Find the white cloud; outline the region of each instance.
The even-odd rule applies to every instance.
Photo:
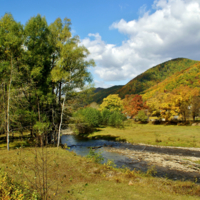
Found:
[[[112,84],[107,84],[103,81],[94,80],[95,88],[101,87],[102,88],[106,88],[111,87],[114,85]]]
[[[82,44],[86,46],[90,52],[90,58],[93,58],[96,62],[97,66],[94,72],[99,75],[99,77],[105,81],[129,80],[131,79],[140,73],[155,65],[170,59],[180,57],[184,57],[198,60],[200,56],[200,0],[155,0],[152,6],[155,12],[146,11],[145,5],[138,10],[143,14],[137,20],[127,21],[123,19],[117,22],[115,22],[109,27],[112,29],[116,29],[121,33],[128,35],[128,41],[123,41],[121,46],[117,46],[113,44],[106,44],[98,33],[96,34],[88,34],[89,37],[82,40]]]

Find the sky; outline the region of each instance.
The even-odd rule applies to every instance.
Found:
[[[139,74],[156,65],[171,59],[181,57],[197,60],[200,60],[200,0],[106,0],[29,0],[0,0],[0,18],[6,13],[11,13],[16,21],[25,25],[30,18],[39,14],[45,17],[49,25],[58,18],[64,19],[66,17],[72,21],[71,30],[73,36],[78,35],[80,38],[80,43],[86,47],[90,52],[88,59],[95,59],[96,67],[88,69],[93,76],[95,87],[102,87],[106,88],[115,85],[124,85]]]

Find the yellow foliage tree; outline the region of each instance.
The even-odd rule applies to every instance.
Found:
[[[120,111],[120,113],[123,109],[123,103],[121,99],[118,94],[112,94],[108,96],[109,97],[104,98],[102,104],[100,106],[99,110],[101,111],[105,109],[107,109],[111,111]]]

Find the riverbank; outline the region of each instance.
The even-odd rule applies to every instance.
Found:
[[[122,199],[161,200],[175,199],[182,200],[194,200],[199,199],[200,193],[200,186],[192,182],[185,182],[168,180],[163,178],[154,178],[149,174],[140,173],[126,169],[116,169],[108,165],[97,164],[86,158],[78,156],[72,152],[69,152],[63,149],[51,148],[22,148],[9,151],[3,150],[0,151],[0,164],[1,172],[6,172],[17,181],[22,184],[26,181],[28,185],[34,189],[37,185],[39,187],[42,182],[44,177],[44,181],[47,181],[49,199],[98,199],[110,199],[108,200],[117,199]],[[48,170],[43,170],[42,166]],[[41,176],[43,173],[45,176]]]
[[[157,172],[157,176],[165,176],[172,179],[187,180],[195,180],[200,183],[200,133],[200,127],[188,126],[168,126],[160,125],[138,124],[131,124],[131,126],[127,126],[123,129],[118,129],[110,127],[100,128],[95,132],[89,136],[89,138],[102,139],[112,139],[116,141],[122,141],[132,143],[133,147],[124,149],[120,148],[114,148],[110,147],[105,150],[111,152],[115,152],[123,155],[131,159],[133,167],[139,170],[144,170],[149,167],[150,168],[154,166]]]
[[[128,149],[110,148],[105,149],[110,152],[115,152],[123,155],[129,158],[133,161],[133,165],[136,169],[141,170],[145,168],[154,169],[154,175],[169,178],[175,180],[179,179],[180,180],[191,180],[200,183],[200,149],[196,149],[195,151],[191,149],[183,148],[174,148],[158,147],[140,145],[140,150]]]
[[[185,147],[200,148],[200,126],[188,126],[166,125],[168,126],[162,125],[141,124],[137,124],[133,123],[121,129],[119,129],[111,127],[100,128],[95,132],[94,133],[89,135],[88,137],[90,138],[103,139],[109,139],[109,138],[113,139],[117,141],[125,141],[134,144],[141,144],[141,143],[149,145],[164,146],[181,147]]]
[[[87,156],[91,148],[97,152],[101,153],[106,161],[109,159],[114,161],[117,167],[127,167],[132,170],[138,170],[144,172],[154,169],[154,176],[159,177],[166,177],[173,180],[188,180],[195,181],[200,183],[200,148],[176,147],[157,146],[153,145],[137,144],[132,144],[125,142],[120,142],[111,140],[101,139],[88,139],[73,135],[67,135],[61,137],[61,142],[69,147],[70,147],[69,151],[73,151],[79,155],[83,156]]]

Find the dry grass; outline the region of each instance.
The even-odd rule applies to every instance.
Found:
[[[101,128],[96,132],[95,132],[88,137],[103,138],[107,138],[105,139],[113,138],[117,140],[125,140],[131,143],[137,143],[137,144],[141,143],[154,145],[165,146],[189,147],[200,147],[200,126],[179,126],[167,125],[169,126],[162,125],[140,124],[136,124],[132,123],[127,126],[123,129],[112,128],[112,127]]]
[[[72,152],[61,149],[53,148],[44,148],[43,150],[40,148],[25,148],[23,149],[18,149],[9,151],[3,150],[0,151],[0,165],[1,171],[6,172],[17,181],[23,184],[25,180],[31,188],[36,189],[41,193],[40,186],[46,186],[42,184],[47,180],[47,187],[48,199],[103,199],[150,199],[154,200],[159,199],[179,199],[183,200],[190,199],[192,200],[199,199],[200,193],[200,186],[190,182],[173,181],[164,179],[156,178],[125,169],[115,169],[109,166],[97,164],[85,158],[78,156]]]

